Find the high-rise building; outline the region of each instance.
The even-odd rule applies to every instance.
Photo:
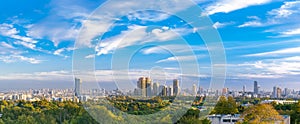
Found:
[[[258,86],[258,82],[256,81],[254,81],[254,94],[256,94],[256,96],[259,92],[259,91],[258,88],[259,90]]]
[[[281,88],[280,88],[276,86],[274,86],[273,89],[272,97],[275,98],[281,98],[282,94],[282,92]]]
[[[223,88],[222,91],[222,95],[226,95],[228,92],[228,88]]]
[[[156,96],[160,94],[158,93],[162,91],[159,91],[159,83],[154,83],[153,86],[153,95]]]
[[[167,96],[168,91],[167,93],[168,90],[168,87],[164,85],[162,85],[162,92],[161,96]]]
[[[140,77],[138,81],[137,82],[138,91],[136,92],[140,92],[138,94],[143,97],[150,96],[152,96],[152,92],[153,88],[152,81],[150,77]]]
[[[146,95],[146,86],[147,88],[146,78],[144,77],[140,77],[137,83],[138,88],[139,92],[139,96],[140,95],[143,97],[147,96]]]
[[[159,85],[158,95],[161,96],[163,96],[164,85]]]
[[[273,98],[277,98],[277,87],[275,85],[273,88],[272,96]]]
[[[150,77],[147,77],[146,80],[146,96],[150,97],[151,95],[152,97],[152,92],[153,88],[152,81]]]
[[[282,92],[281,88],[278,87],[277,90],[277,98],[281,98],[282,94]]]
[[[173,92],[173,87],[171,86],[169,86],[168,90],[168,94],[169,96],[173,96],[174,95]]]
[[[178,95],[179,91],[179,80],[178,79],[174,79],[173,82],[173,93],[175,96]]]
[[[243,93],[246,93],[246,85],[243,85]]]
[[[81,83],[82,83],[80,79],[76,78],[75,79],[75,96],[79,97],[81,94]]]
[[[193,84],[192,91],[192,95],[197,95],[197,85],[195,84]]]
[[[291,90],[287,88],[285,88],[284,91],[285,96],[289,96],[287,95],[291,94]]]

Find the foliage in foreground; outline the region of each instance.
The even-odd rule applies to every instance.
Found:
[[[61,102],[49,102],[45,100],[35,102],[21,101],[14,101],[16,102],[8,101],[0,101],[0,113],[4,114],[0,119],[0,124],[84,124],[98,124],[98,122],[103,123],[123,124],[127,123],[138,124],[144,123],[140,116],[125,116],[120,113],[116,112],[111,112],[109,106],[101,105],[94,106],[92,105],[89,106],[85,105],[86,109],[84,109],[82,103],[78,103],[69,101]],[[193,124],[207,124],[211,123],[206,119],[204,120],[199,120],[199,109],[191,109],[176,123],[184,124],[188,123]],[[172,116],[150,116],[154,123],[172,123]],[[147,108],[143,108],[146,113]],[[85,110],[88,109],[89,113]],[[162,119],[157,119],[162,117]],[[95,119],[92,117],[96,117]]]

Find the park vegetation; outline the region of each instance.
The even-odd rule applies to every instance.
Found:
[[[173,122],[180,124],[210,124],[209,120],[205,119],[206,118],[200,120],[199,117],[200,110],[196,109],[189,109],[182,114],[183,116],[177,118],[170,116],[172,115],[166,107],[173,101],[166,98],[156,97],[152,99],[146,101],[140,100],[135,100],[125,96],[120,97],[108,98],[107,99],[112,101],[108,104],[104,104],[98,101],[96,105],[91,102],[86,103],[67,101],[62,102],[42,100],[33,102],[20,100],[21,101],[5,101],[7,100],[0,101],[0,114],[2,114],[2,117],[0,117],[0,124],[96,124],[100,123],[106,124],[110,123],[115,124],[124,124],[128,123],[135,124],[141,124],[146,123],[141,116],[133,116],[136,115],[150,115],[147,117],[153,121],[151,123],[167,123],[171,124]],[[163,114],[160,115],[151,115],[154,113],[159,111]],[[199,104],[198,100],[195,104]]]

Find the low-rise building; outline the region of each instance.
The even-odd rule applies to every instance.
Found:
[[[243,121],[243,118],[240,118],[240,114],[230,115],[217,115],[213,114],[215,115],[209,115],[208,118],[212,123],[213,124],[235,124],[240,121]],[[288,115],[282,115],[283,119],[284,120],[281,120],[275,121],[275,124],[290,124],[290,116]]]
[[[209,115],[208,118],[212,123],[213,124],[234,124],[238,122],[238,121],[242,121],[242,119],[241,119],[239,114],[234,114],[236,115]]]
[[[261,102],[262,104],[271,103],[273,102],[277,104],[294,104],[299,102],[295,100],[265,100]]]

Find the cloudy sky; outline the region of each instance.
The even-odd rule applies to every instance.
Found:
[[[264,0],[219,0],[211,2],[203,0],[193,0],[202,10],[202,12],[194,13],[185,12],[186,16],[209,17],[212,24],[200,27],[193,27],[193,22],[187,22],[172,14],[154,10],[138,11],[123,15],[124,8],[133,8],[137,6],[141,7],[140,3],[133,3],[115,0],[114,6],[105,6],[104,0],[56,0],[30,1],[9,0],[11,1],[0,1],[0,90],[19,88],[68,88],[73,86],[72,63],[79,61],[74,59],[73,51],[80,49],[80,45],[94,49],[93,54],[86,55],[84,59],[95,60],[95,65],[97,80],[108,85],[113,81],[129,77],[132,81],[141,76],[151,76],[155,80],[162,82],[185,75],[190,78],[189,82],[195,83],[195,78],[199,78],[204,82],[210,82],[212,71],[213,64],[208,50],[215,50],[211,46],[207,49],[207,42],[198,35],[196,31],[212,29],[217,30],[219,34],[214,37],[221,37],[225,52],[226,62],[221,64],[227,68],[225,86],[234,89],[242,89],[242,85],[247,85],[247,90],[253,90],[252,81],[257,80],[263,89],[270,89],[275,85],[299,90],[300,83],[299,79],[300,73],[300,1]],[[180,6],[167,8],[174,13],[181,12],[189,7],[188,2],[182,2]],[[128,66],[130,71],[129,76],[120,71],[113,77],[113,70],[118,69],[123,62]],[[198,68],[200,73],[194,73],[193,69],[189,69],[187,74],[182,74],[182,63],[187,68]],[[122,15],[120,18],[111,19],[109,14]],[[101,8],[110,12],[106,15],[100,12]],[[149,2],[149,4],[170,4]],[[114,20],[112,26],[108,20]],[[97,45],[90,42],[96,41]]]

